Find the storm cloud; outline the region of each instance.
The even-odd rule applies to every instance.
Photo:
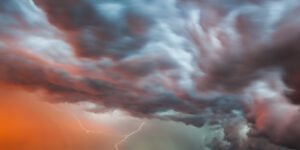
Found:
[[[212,149],[277,149],[300,148],[297,140],[300,135],[299,123],[300,83],[300,48],[300,10],[300,4],[295,0],[260,1],[250,0],[230,0],[226,2],[219,0],[150,0],[109,1],[105,0],[2,0],[0,4],[0,77],[1,83],[16,85],[30,91],[43,89],[52,97],[48,100],[54,103],[66,102],[70,103],[83,102],[90,102],[98,106],[87,111],[98,112],[120,109],[135,117],[177,121],[200,128],[205,125],[216,125],[219,131],[224,133],[224,137],[213,140],[206,147]]]

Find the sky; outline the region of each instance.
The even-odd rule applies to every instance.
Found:
[[[300,5],[299,0],[84,0],[0,0],[0,149],[7,150],[295,150],[300,149],[300,110]]]

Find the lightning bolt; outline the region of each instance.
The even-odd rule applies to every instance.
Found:
[[[66,112],[71,115],[73,119],[77,121],[75,122],[77,122],[79,127],[88,134],[104,134],[101,132],[99,132],[91,130],[84,126],[82,122],[73,112],[69,111],[63,111]],[[61,108],[57,107],[59,106],[53,105],[53,109],[54,108],[59,111],[62,111]]]
[[[119,142],[115,144],[114,148],[116,149],[114,150],[119,150],[119,145],[123,143],[130,137],[137,133],[141,130],[142,130],[143,126],[144,126],[145,122],[142,122],[137,129],[126,135],[121,136],[123,137]],[[74,115],[74,114],[70,112],[70,113],[73,117],[78,123],[81,128],[88,134],[90,133],[95,134],[103,134],[102,132],[98,132],[87,129],[82,123],[80,119],[75,116],[77,115]]]
[[[119,142],[115,144],[114,148],[116,149],[114,150],[119,150],[119,145],[125,142],[128,138],[137,133],[142,129],[145,123],[146,122],[142,122],[137,129],[132,132],[128,134],[123,136],[123,137]]]
[[[123,143],[130,137],[137,133],[141,130],[142,130],[142,129],[145,124],[145,122],[142,122],[137,129],[126,135],[121,136],[123,137],[119,142],[115,144],[114,148],[116,149],[114,150],[119,150],[119,145]],[[98,132],[87,129],[82,123],[81,120],[76,117],[77,116],[72,113],[69,114],[72,114],[73,118],[77,121],[80,127],[88,134],[90,133],[95,134],[103,134],[100,132]]]
[[[142,122],[137,129],[133,131],[128,134],[121,136],[122,137],[123,137],[119,142],[114,145],[114,149],[117,150],[119,150],[119,146],[123,143],[127,141],[126,140],[135,134],[137,134],[141,129],[142,131],[142,129],[145,124],[145,122]],[[66,112],[69,113],[72,117],[78,124],[80,128],[86,132],[88,134],[103,134],[102,132],[98,132],[93,130],[91,130],[85,127],[80,119],[73,113],[69,111]],[[62,111],[61,109],[56,106],[54,108],[60,111]]]
[[[94,134],[102,134],[102,132],[98,132],[93,130],[91,130],[85,127],[80,119],[74,114],[70,112],[69,112],[72,116],[74,119],[75,120],[76,120],[80,128],[86,132],[87,134],[91,134],[89,133]]]

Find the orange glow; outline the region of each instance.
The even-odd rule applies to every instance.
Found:
[[[95,150],[111,150],[115,141],[114,137],[115,137],[113,130],[103,125],[98,125],[96,130],[102,131],[96,134],[86,133],[78,123],[65,109],[59,110],[52,104],[40,101],[47,95],[41,91],[32,93],[15,87],[2,84],[0,84],[0,149],[3,150],[84,150],[88,149]],[[85,126],[89,123],[84,122]]]

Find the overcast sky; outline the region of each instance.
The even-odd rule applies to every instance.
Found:
[[[300,110],[300,4],[298,0],[0,0],[0,149],[13,150],[185,150],[287,150],[300,149]]]

